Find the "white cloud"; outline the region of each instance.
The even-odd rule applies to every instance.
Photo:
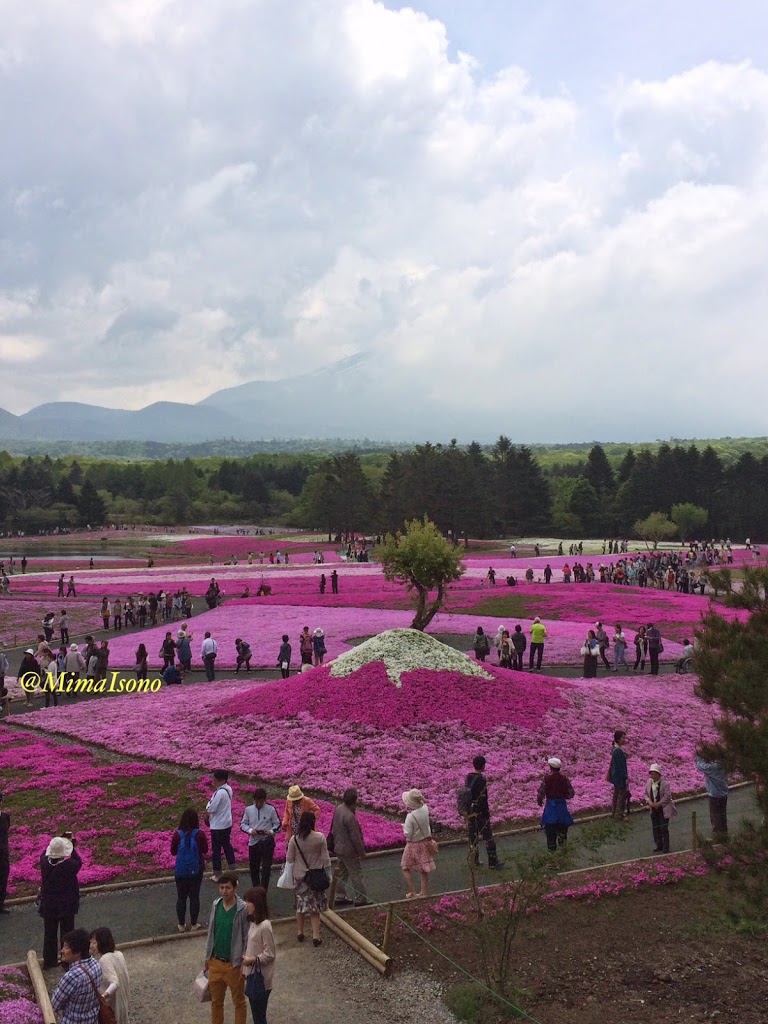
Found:
[[[163,397],[196,402],[218,387],[312,370],[364,348],[382,352],[381,389],[418,372],[425,388],[462,411],[459,434],[487,433],[487,422],[522,438],[768,432],[759,378],[743,367],[762,368],[768,190],[768,73],[754,63],[705,60],[665,77],[605,81],[597,97],[542,90],[524,67],[510,66],[486,76],[480,59],[454,52],[443,25],[414,9],[391,10],[371,0],[305,0],[301,3],[185,0],[106,0],[97,7],[14,0],[7,5],[0,62],[0,103],[9,116],[0,166],[0,356],[33,367],[3,399],[14,412],[57,397],[136,408]],[[668,387],[701,397],[715,375],[718,403],[669,401]]]

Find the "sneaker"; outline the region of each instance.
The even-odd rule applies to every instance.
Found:
[[[177,924],[177,931],[180,933],[184,933],[186,929],[185,930],[185,925],[179,924]]]
[[[490,870],[499,870],[504,868],[504,862],[499,861],[488,865]]]
[[[203,925],[199,923],[194,923],[196,924],[191,925],[191,930],[194,931],[199,931],[203,930],[204,926]]]

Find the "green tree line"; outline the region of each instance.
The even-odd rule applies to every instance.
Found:
[[[456,538],[540,535],[583,537],[633,536],[635,524],[656,513],[672,517],[682,534],[695,529],[697,535],[763,538],[768,535],[768,457],[744,452],[734,461],[719,456],[713,447],[660,444],[654,448],[627,449],[620,460],[611,459],[601,445],[593,445],[577,466],[544,465],[531,447],[515,444],[502,434],[490,449],[475,443],[426,444],[388,453],[348,451],[324,457],[315,453],[134,462],[41,457],[16,458],[0,452],[0,529],[29,532],[118,522],[181,525],[186,523],[267,522],[331,532],[393,532],[407,521],[428,516],[442,532]]]

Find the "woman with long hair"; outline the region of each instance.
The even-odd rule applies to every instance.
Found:
[[[102,970],[102,981],[100,992],[114,1011],[117,1024],[129,1024],[130,1015],[129,1011],[130,1001],[129,974],[123,953],[116,950],[115,941],[111,930],[106,927],[100,927],[90,932],[90,952],[100,963]]]
[[[297,936],[299,943],[304,941],[305,914],[310,915],[313,946],[320,946],[322,942],[320,935],[320,913],[328,910],[327,891],[319,891],[311,888],[308,880],[310,870],[324,868],[330,879],[331,863],[325,836],[315,830],[315,815],[308,811],[301,814],[297,833],[291,839],[286,850],[286,863],[291,864],[293,869]]]
[[[251,1007],[254,1024],[267,1024],[266,1010],[273,984],[276,949],[269,912],[266,889],[259,887],[252,887],[245,892],[243,897],[246,904],[248,919],[250,923],[245,952],[242,958],[242,972],[246,977],[245,988]]]
[[[147,649],[144,643],[139,643],[135,656],[136,660],[136,665],[135,670],[137,679],[142,680],[147,679],[148,667],[148,654]]]
[[[200,909],[200,892],[208,846],[207,835],[200,829],[198,811],[191,807],[183,812],[178,826],[171,839],[170,853],[177,858],[174,871],[177,893],[176,909],[177,917],[177,930],[181,932],[201,929],[198,920]],[[189,899],[190,924],[186,925],[186,905]]]

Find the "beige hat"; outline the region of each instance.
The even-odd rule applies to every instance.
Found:
[[[78,650],[78,646],[76,643],[72,643],[69,649],[72,651],[76,651]]]
[[[555,769],[559,769],[561,766],[561,760],[556,757],[549,757],[548,760],[548,765]]]
[[[314,630],[314,635],[318,637],[322,637],[324,636],[324,632],[322,628],[318,627]]]
[[[287,800],[294,802],[298,801],[304,798],[304,795],[299,785],[293,785],[288,789]]]
[[[35,650],[31,648],[29,648],[25,650],[25,654],[30,654],[34,655],[35,654]]]
[[[418,809],[424,805],[424,800],[423,796],[419,790],[414,788],[402,794],[402,799],[405,806],[410,810]]]
[[[60,836],[56,836],[51,839],[45,852],[46,857],[53,859],[62,859],[70,856],[73,851],[73,844],[71,840],[65,837]]]
[[[661,767],[656,763],[651,764],[649,769],[649,773],[656,773],[660,775],[662,774]]]

